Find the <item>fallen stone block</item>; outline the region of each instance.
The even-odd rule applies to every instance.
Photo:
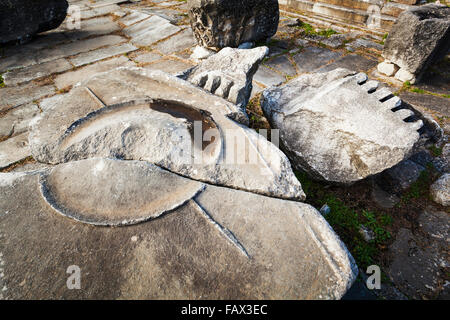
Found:
[[[268,89],[263,92],[262,101],[262,108],[272,127],[280,130],[280,145],[291,160],[294,168],[308,172],[314,178],[332,182],[349,184],[378,173],[395,165],[410,155],[420,136],[418,131],[423,125],[422,121],[404,122],[415,113],[407,109],[397,110],[402,101],[385,88],[378,89],[378,82],[368,80],[367,75],[339,68],[329,72],[303,75],[281,87]]]
[[[423,73],[431,63],[438,61],[447,55],[450,48],[450,8],[444,5],[434,4],[421,5],[423,6],[414,7],[401,13],[391,30],[386,40],[382,55],[388,63],[393,63],[401,69],[394,76],[403,82],[408,81],[412,83],[419,81]]]
[[[229,1],[207,0],[189,0],[188,3],[191,25],[196,39],[199,45],[206,47],[222,48],[227,47],[238,47],[241,43],[264,41],[273,36],[277,31],[279,19],[279,9],[278,0],[257,0],[239,1],[235,0]]]
[[[25,42],[31,39],[35,34],[57,28],[64,20],[67,14],[68,4],[67,0],[45,0],[41,1],[27,0],[0,0],[0,43],[4,43],[17,40],[21,42]]]

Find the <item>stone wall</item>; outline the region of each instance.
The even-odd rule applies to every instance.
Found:
[[[381,34],[389,31],[399,14],[410,7],[411,5],[415,5],[418,0],[395,0],[391,1],[381,0],[279,0],[282,10],[297,12],[321,20],[326,24],[336,24],[343,27],[355,27],[366,29],[375,33]]]

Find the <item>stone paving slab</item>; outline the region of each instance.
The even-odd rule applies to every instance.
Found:
[[[64,33],[67,38],[72,41],[84,39],[89,37],[109,34],[120,30],[120,26],[114,21],[112,17],[106,16],[81,21],[81,28],[72,30],[68,28],[66,24],[64,24],[57,30]]]
[[[268,61],[265,65],[285,75],[291,76],[295,76],[297,73],[297,71],[295,67],[286,55],[282,55],[274,58]]]
[[[0,59],[0,73],[19,68],[22,68],[34,64],[38,63],[38,62],[34,54],[34,49],[26,47],[21,50],[17,50],[16,52],[7,52],[5,56]]]
[[[337,68],[345,68],[350,70],[363,72],[367,73],[371,69],[377,66],[378,61],[368,58],[362,56],[357,54],[351,54],[345,56],[326,66],[319,69],[318,72],[325,72],[333,70]]]
[[[168,39],[160,42],[154,48],[162,53],[167,55],[172,53],[182,51],[192,47],[196,44],[194,36],[192,30],[188,28]]]
[[[68,88],[66,87],[72,86],[79,82],[83,81],[98,73],[105,72],[112,69],[122,66],[133,66],[134,63],[124,56],[119,57],[108,60],[95,63],[84,67],[74,71],[69,72],[59,75],[55,79],[55,84],[58,89]]]
[[[137,23],[131,26],[124,28],[122,31],[125,35],[131,38],[136,38],[140,36],[144,35],[154,29],[155,27],[158,23],[163,24],[169,23],[169,21],[165,19],[161,18],[157,16],[152,16],[152,17],[143,21]]]
[[[342,56],[342,53],[333,51],[328,49],[317,47],[307,47],[301,52],[293,56],[293,58],[296,63],[298,69],[300,73],[311,72],[319,68],[333,60],[334,60]]]
[[[145,69],[154,70],[158,70],[163,71],[172,75],[177,75],[192,67],[193,65],[177,60],[170,60],[166,59],[168,60],[163,60],[155,62],[149,65],[145,66]]]
[[[91,51],[105,46],[110,46],[118,44],[126,41],[126,38],[116,35],[106,35],[100,37],[77,41],[62,45],[54,48],[42,50],[38,52],[37,57],[38,63],[46,62]]]
[[[108,5],[96,8],[94,8],[87,10],[82,10],[81,13],[81,19],[89,19],[108,14],[112,13],[121,9],[120,6],[119,6],[115,4],[111,4],[113,5]]]
[[[180,31],[181,29],[180,27],[172,25],[169,21],[158,16],[152,16],[150,19],[145,20],[125,29],[124,28],[124,33],[132,38],[131,42],[135,45],[140,46],[147,46],[151,45],[156,42],[166,38]]]
[[[63,94],[55,95],[54,96],[47,98],[43,99],[39,104],[40,109],[44,112],[57,107],[60,102],[67,94],[67,93]]]
[[[6,115],[0,118],[0,137],[7,137],[20,134],[28,131],[28,124],[30,123],[31,119],[38,115],[41,112],[36,104],[28,104],[15,108],[11,109]]]
[[[258,82],[267,87],[280,85],[282,83],[286,81],[286,78],[282,76],[276,72],[264,66],[260,66],[253,79]]]
[[[417,93],[406,91],[402,91],[404,92],[399,93],[399,97],[406,102],[416,107],[423,108],[431,110],[436,111],[447,117],[450,117],[450,99],[448,98],[441,97],[428,94]]]
[[[165,8],[164,9],[153,7],[149,7],[151,8],[146,8],[140,9],[141,11],[146,13],[149,14],[156,15],[169,21],[173,24],[177,24],[179,21],[183,19],[183,14],[180,12],[176,10]]]
[[[128,14],[119,20],[120,23],[127,27],[132,25],[143,20],[150,18],[150,15],[138,11],[132,10],[128,13]]]
[[[8,72],[3,75],[5,85],[15,85],[33,80],[51,75],[51,74],[63,72],[71,69],[74,67],[65,59],[59,59],[57,60],[48,62],[40,64],[36,64],[22,69],[16,69],[12,71]]]
[[[82,66],[94,62],[108,58],[118,55],[127,53],[139,49],[134,46],[128,43],[123,44],[99,49],[84,53],[81,54],[74,58],[70,58],[70,62],[76,67]]]
[[[3,169],[32,155],[31,154],[28,143],[28,133],[24,133],[19,135],[18,135],[0,143],[0,169]]]
[[[55,89],[53,85],[48,85],[40,86],[33,83],[29,83],[29,84],[11,87],[0,88],[0,113],[10,108],[15,107],[37,100],[46,96],[52,95],[55,93]]]
[[[135,62],[144,64],[153,62],[157,60],[160,60],[163,56],[155,52],[143,52],[145,53],[140,53],[132,57],[132,58]]]
[[[350,46],[356,49],[362,49],[360,48],[369,49],[374,49],[380,51],[384,50],[383,49],[383,45],[380,44],[366,39],[359,38],[354,41],[348,44]]]
[[[432,71],[425,74],[424,75],[419,83],[414,85],[420,89],[436,93],[443,94],[450,94],[450,69],[450,63],[447,64],[447,70],[441,66],[438,66],[443,69],[438,70],[439,73]]]
[[[97,8],[114,4],[119,4],[124,3],[129,1],[125,0],[102,0],[98,1],[94,1],[96,2],[94,3],[93,4],[91,0],[89,6],[92,8]]]

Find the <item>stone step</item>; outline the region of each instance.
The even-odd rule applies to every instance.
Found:
[[[411,6],[408,5],[396,3],[385,3],[381,0],[370,0],[366,1],[360,0],[351,1],[349,0],[319,0],[315,1],[303,0],[280,0],[280,4],[282,9],[289,11],[295,10],[320,19],[325,18],[338,23],[344,23],[350,26],[356,26],[361,27],[367,31],[372,31],[385,33],[390,30],[398,15]]]
[[[364,27],[346,23],[328,18],[318,16],[308,12],[303,12],[301,13],[283,10],[279,11],[285,15],[298,18],[302,21],[324,29],[330,28],[338,32],[343,33],[347,33],[353,31],[364,33],[369,36],[377,40],[381,40],[386,32],[382,31],[365,28]]]
[[[405,10],[411,7],[411,5],[403,3],[397,3],[389,1],[383,0],[313,0],[317,3],[325,4],[351,9],[358,10],[366,12],[370,12],[378,7],[381,13],[389,16],[398,17],[399,14]]]

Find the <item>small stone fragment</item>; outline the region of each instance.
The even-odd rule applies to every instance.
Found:
[[[450,173],[445,173],[447,174],[442,175],[437,181],[432,184],[431,189],[431,195],[434,201],[444,206],[450,206]]]
[[[383,61],[385,62],[380,63],[377,68],[379,72],[387,76],[394,76],[398,70],[400,68],[394,64],[389,62]]]

